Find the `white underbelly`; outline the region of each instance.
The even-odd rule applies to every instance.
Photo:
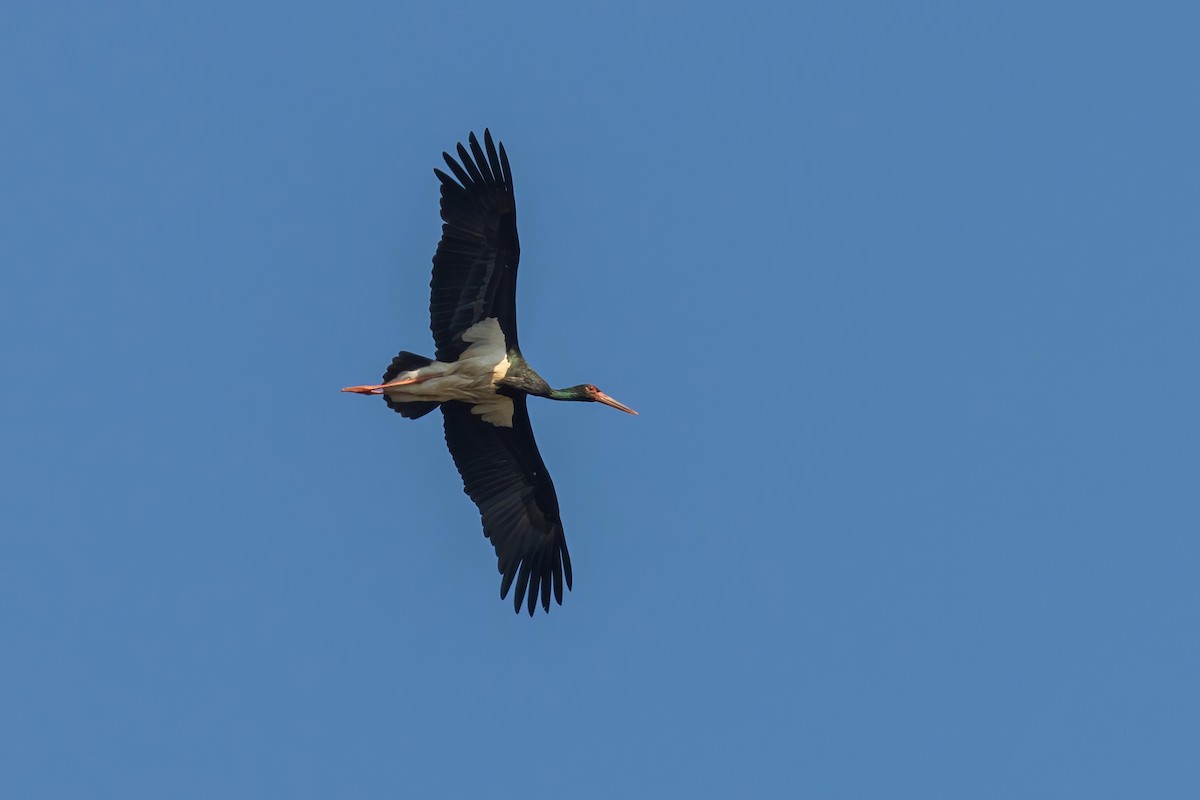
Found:
[[[463,334],[463,340],[471,344],[454,363],[435,361],[421,368],[404,372],[394,377],[392,381],[416,380],[411,384],[386,388],[387,395],[399,402],[461,401],[472,405],[472,413],[482,416],[485,421],[504,427],[512,426],[513,404],[510,398],[497,392],[497,383],[507,374],[509,363],[503,337],[496,319],[490,318],[477,324]]]
[[[456,400],[471,403],[486,402],[497,395],[493,369],[484,364],[453,362],[455,363],[436,362],[421,368],[400,373],[391,380],[397,382],[411,380],[416,382],[400,386],[390,387],[385,390],[388,395],[400,401],[437,401],[442,402]]]

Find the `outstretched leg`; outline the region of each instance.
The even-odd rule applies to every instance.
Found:
[[[376,385],[367,385],[348,387],[342,389],[343,392],[350,392],[364,394],[383,394],[386,389],[396,387],[421,383],[435,376],[418,376],[399,380],[391,381],[387,383]]]

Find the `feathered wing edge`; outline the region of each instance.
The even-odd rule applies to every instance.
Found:
[[[470,151],[460,143],[456,150],[461,164],[449,153],[442,154],[451,175],[439,169],[433,170],[440,181],[442,236],[433,259],[430,306],[431,324],[439,360],[452,361],[465,349],[459,335],[488,316],[498,318],[510,347],[517,342],[515,299],[516,277],[520,251],[516,222],[516,210],[510,163],[502,143],[498,149],[489,131],[485,130],[483,147],[473,133],[469,137]]]
[[[480,509],[485,536],[490,540],[496,552],[501,580],[500,592],[502,600],[514,588],[514,610],[519,613],[523,603],[532,617],[539,596],[544,610],[549,612],[551,595],[561,606],[564,588],[572,589],[572,569],[554,487],[538,452],[529,421],[525,397],[514,398],[514,425],[510,428],[495,426],[472,414],[469,405],[452,401],[442,404],[447,445],[463,479],[464,489]]]

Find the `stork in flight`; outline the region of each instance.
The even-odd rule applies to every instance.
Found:
[[[486,128],[482,149],[473,132],[469,137],[470,152],[461,143],[457,145],[458,161],[446,152],[442,154],[453,176],[434,170],[441,183],[442,237],[433,258],[430,311],[437,360],[402,351],[392,361],[379,384],[348,387],[342,391],[382,396],[390,408],[412,420],[441,407],[446,442],[463,480],[464,490],[480,509],[484,533],[495,547],[501,579],[500,594],[504,599],[515,581],[514,608],[519,614],[523,601],[532,617],[539,595],[543,609],[549,612],[551,592],[561,606],[564,584],[571,590],[572,570],[554,486],[536,446],[525,401],[528,395],[567,401],[599,402],[633,415],[637,413],[588,383],[555,390],[525,362],[518,344],[515,294],[519,252],[515,200],[510,165],[502,143],[498,150]]]

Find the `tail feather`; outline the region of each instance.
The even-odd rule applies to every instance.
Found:
[[[394,379],[403,372],[420,368],[433,363],[431,359],[402,350],[393,360],[385,372],[381,382],[386,383]],[[417,419],[431,412],[441,404],[435,401],[401,402],[396,400],[384,393],[384,398],[388,406],[408,419]]]

